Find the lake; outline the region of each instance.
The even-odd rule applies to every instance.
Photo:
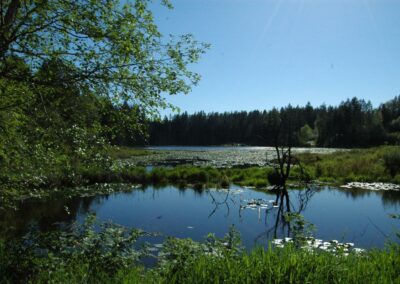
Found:
[[[148,166],[173,165],[182,164],[190,164],[196,166],[209,166],[222,168],[225,167],[248,166],[265,166],[268,160],[274,159],[276,155],[275,147],[236,147],[214,146],[153,146],[139,149],[150,150],[149,155],[135,156],[121,162],[131,164],[129,165]],[[340,151],[346,151],[346,149],[326,148],[294,148],[291,149],[295,153],[312,153],[325,154]]]
[[[90,212],[94,212],[101,221],[111,221],[124,226],[139,228],[149,232],[158,232],[162,236],[146,239],[152,243],[161,243],[165,236],[189,238],[200,241],[210,232],[219,237],[225,236],[232,224],[240,232],[243,243],[248,249],[258,245],[266,246],[269,240],[273,240],[275,231],[278,237],[287,236],[287,228],[279,224],[275,230],[275,221],[277,211],[272,202],[276,196],[271,192],[262,192],[233,185],[229,190],[211,190],[198,191],[189,188],[179,189],[173,186],[152,187],[137,189],[132,187],[131,191],[91,197],[56,197],[47,200],[29,199],[22,201],[17,211],[9,210],[0,216],[0,228],[4,234],[22,234],[30,224],[44,231],[56,228],[62,223],[81,222]],[[290,190],[291,202],[295,211],[301,205],[305,207],[300,213],[304,215],[305,219],[316,226],[315,237],[325,240],[334,239],[345,242],[354,242],[357,247],[365,248],[382,247],[388,239],[396,240],[393,233],[400,228],[400,221],[388,217],[392,213],[399,213],[400,205],[400,192],[390,191],[379,192],[360,190],[345,190],[329,187],[324,187],[310,191],[310,196],[305,196],[306,190]],[[264,200],[265,207],[243,208],[248,201],[254,199]]]

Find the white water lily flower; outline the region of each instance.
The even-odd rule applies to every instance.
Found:
[[[356,253],[361,253],[365,251],[364,249],[359,248],[355,248],[352,250]]]
[[[283,240],[281,239],[275,239],[271,242],[274,244],[282,244]]]

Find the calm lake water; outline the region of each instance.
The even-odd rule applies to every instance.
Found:
[[[199,192],[192,189],[179,189],[173,186],[165,186],[160,188],[150,187],[143,189],[133,189],[129,192],[90,197],[62,198],[58,197],[51,200],[25,200],[17,211],[7,211],[0,216],[0,227],[4,233],[6,228],[15,232],[23,233],[29,224],[36,224],[42,231],[57,227],[60,222],[70,223],[77,220],[81,222],[90,212],[94,212],[101,221],[111,221],[129,227],[141,228],[146,231],[162,233],[162,236],[148,239],[151,243],[160,243],[165,236],[173,236],[181,238],[190,238],[201,241],[210,232],[219,237],[225,236],[232,224],[240,232],[243,243],[248,248],[258,245],[266,245],[274,236],[277,210],[270,201],[275,199],[275,194],[268,192],[260,192],[249,189],[233,186],[228,190],[212,190]],[[400,212],[400,192],[377,192],[356,190],[350,191],[327,187],[317,190],[304,204],[306,190],[290,190],[290,197],[295,211],[302,204],[306,208],[301,212],[307,220],[316,226],[315,237],[327,240],[335,239],[346,242],[354,242],[357,247],[367,248],[383,246],[388,237],[397,241],[393,232],[400,229],[400,221],[389,218],[388,214]],[[262,199],[268,204],[266,208],[240,209],[250,199]],[[276,232],[279,237],[287,236],[287,230],[279,223]]]

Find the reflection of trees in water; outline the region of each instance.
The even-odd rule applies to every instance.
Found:
[[[17,210],[5,210],[0,216],[0,231],[4,235],[13,237],[14,236],[20,236],[32,229],[42,231],[42,232],[59,229],[74,222],[78,217],[80,215],[87,215],[93,207],[94,205],[101,204],[107,201],[111,195],[105,194],[94,196],[69,196],[58,194],[50,198],[38,199],[28,199],[20,202],[17,207]]]
[[[274,204],[279,208],[274,207],[265,209],[264,223],[267,229],[255,238],[255,242],[258,242],[262,240],[269,240],[272,238],[276,238],[279,236],[284,236],[291,237],[291,223],[287,219],[286,214],[291,213],[295,213],[299,214],[303,213],[306,209],[310,201],[316,191],[313,187],[307,186],[302,190],[298,190],[296,195],[287,194],[287,197],[278,199],[282,189],[278,189],[277,193],[277,200],[281,200],[279,202]],[[292,202],[291,198],[295,198],[297,200],[296,205]]]
[[[264,239],[269,240],[272,238],[277,238],[278,236],[285,237],[291,237],[291,232],[290,223],[287,222],[285,218],[285,213],[291,212],[295,212],[300,214],[305,211],[312,197],[319,190],[307,187],[305,190],[298,191],[297,196],[297,206],[296,210],[294,205],[291,201],[295,195],[290,195],[290,210],[284,211],[285,206],[282,204],[279,205],[279,209],[274,211],[274,208],[270,208],[265,211],[265,225],[269,227],[255,239],[256,242]],[[397,210],[400,205],[400,192],[394,191],[375,191],[359,189],[343,190],[335,188],[330,190],[340,190],[347,198],[351,198],[354,202],[358,199],[368,197],[372,195],[381,197],[382,202],[384,207],[388,208],[389,207],[395,210]],[[374,224],[371,219],[367,218],[370,222],[360,235],[359,238],[364,235],[368,225],[372,225],[374,227],[387,239],[387,235],[379,228],[379,224]],[[324,189],[328,191],[328,188]]]
[[[388,190],[372,191],[370,190],[358,188],[342,189],[338,189],[336,188],[332,190],[340,190],[340,192],[344,194],[346,197],[351,198],[354,202],[358,199],[360,199],[371,196],[380,196],[383,204],[384,208],[395,207],[394,209],[397,210],[400,205],[400,191]]]
[[[266,165],[272,168],[273,172],[268,174],[267,178],[270,184],[274,186],[273,191],[277,195],[273,207],[269,206],[265,211],[265,224],[268,229],[257,237],[256,241],[265,237],[270,239],[271,233],[275,239],[280,231],[284,235],[290,235],[291,228],[291,224],[287,217],[288,214],[295,213],[300,214],[305,210],[309,201],[315,192],[314,189],[308,186],[309,177],[298,158],[293,155],[292,150],[292,146],[297,136],[293,129],[295,117],[283,117],[275,116],[271,118],[274,126],[270,134],[274,135],[274,142],[275,154],[273,160],[266,158]],[[301,183],[304,190],[298,191],[297,200],[297,209],[292,202],[287,187],[287,182],[293,171],[294,166],[297,171],[296,177]],[[224,201],[218,203],[211,194],[215,207],[210,216],[223,204],[225,204],[229,215],[228,199],[229,191]],[[270,226],[269,217],[270,214],[275,214]],[[239,209],[239,218],[241,218],[241,209]],[[259,219],[260,215],[261,207],[259,207]]]
[[[5,211],[0,218],[0,227],[2,231],[7,230],[6,235],[17,236],[22,235],[27,232],[30,228],[32,226],[41,231],[46,231],[59,228],[60,223],[68,224],[76,220],[79,212],[87,212],[89,209],[95,197],[74,197],[70,198],[62,197],[43,200],[38,199],[32,200],[26,200],[20,203],[17,210],[14,211],[10,210]]]
[[[309,201],[315,192],[308,184],[309,178],[298,158],[293,155],[292,150],[293,141],[296,135],[292,130],[293,118],[291,117],[287,117],[279,121],[275,133],[275,142],[276,160],[267,160],[267,164],[273,168],[274,172],[268,175],[269,184],[275,185],[273,190],[276,192],[276,199],[274,205],[279,207],[277,211],[273,210],[274,207],[266,210],[265,222],[267,222],[267,216],[269,211],[276,212],[275,220],[269,228],[255,240],[264,235],[269,238],[272,232],[275,239],[278,235],[278,231],[279,229],[284,236],[286,230],[288,237],[290,234],[291,228],[291,224],[288,220],[287,215],[294,212],[298,214],[302,213],[306,208]],[[290,199],[287,187],[287,182],[293,171],[294,166],[298,171],[298,179],[305,189],[298,192],[298,209],[294,206]],[[288,129],[287,133],[282,135],[282,129]]]
[[[386,209],[389,207],[394,207],[393,209],[397,210],[400,209],[400,192],[398,191],[381,191],[383,192],[379,192],[382,197],[382,203],[385,209]]]
[[[0,213],[0,232],[2,236],[20,236],[28,232],[32,226],[36,229],[42,231],[46,231],[58,229],[64,225],[70,224],[76,220],[79,215],[87,215],[94,206],[105,203],[113,194],[103,194],[95,196],[83,197],[80,196],[70,197],[58,194],[52,198],[40,199],[28,199],[20,202],[17,210],[5,210]],[[151,189],[153,199],[158,198],[159,191],[171,188],[171,186],[161,185],[156,186],[136,188],[129,192],[122,193],[118,192],[114,194],[123,194],[131,195],[137,192],[143,193]],[[192,188],[185,186],[180,189],[181,194],[185,194],[189,190],[195,194],[200,196],[205,193],[198,188]],[[93,192],[97,191],[94,187]]]
[[[140,189],[144,192],[150,189],[154,192],[168,189],[173,188],[178,190],[180,194],[184,195],[189,191],[193,193],[197,196],[201,196],[204,194],[204,190],[202,185],[182,183],[178,184],[174,184],[162,183],[158,183],[150,186],[141,187]]]
[[[234,199],[230,196],[231,191],[228,189],[226,191],[226,194],[222,201],[218,201],[210,190],[207,191],[209,195],[212,199],[212,204],[214,205],[214,209],[212,210],[208,216],[208,218],[211,218],[220,207],[220,206],[224,206],[226,208],[226,212],[225,217],[229,216],[230,212],[230,209],[229,202],[235,203]],[[240,216],[240,212],[239,210],[239,214]]]
[[[131,192],[115,193],[111,195],[101,195],[90,197],[75,197],[69,198],[59,195],[51,199],[39,200],[41,199],[28,199],[21,203],[17,211],[4,211],[0,213],[0,232],[3,236],[22,235],[27,231],[29,226],[33,224],[36,228],[42,231],[46,231],[60,228],[60,223],[70,224],[80,216],[84,216],[98,204],[102,204],[106,202],[114,195],[125,195],[129,198],[136,194],[142,194],[146,192],[146,195],[155,199],[159,198],[159,193],[164,190],[169,190],[176,187],[170,185],[168,186],[153,186],[133,189]],[[314,193],[319,191],[313,188],[307,188],[295,191],[287,190],[288,195],[286,196],[282,188],[276,187],[274,193],[276,198],[274,203],[279,207],[264,209],[260,209],[259,214],[260,222],[264,222],[266,227],[265,231],[259,235],[258,240],[266,238],[270,239],[277,236],[290,236],[290,224],[285,220],[284,215],[289,212],[296,213],[303,213],[306,209],[308,204]],[[214,206],[212,211],[207,213],[211,219],[217,210],[222,210],[225,217],[233,212],[232,208],[238,208],[239,212],[239,218],[241,218],[241,210],[239,205],[240,201],[229,190],[224,193],[214,193],[211,191],[212,196],[211,201]],[[393,208],[393,206],[400,207],[400,192],[390,191],[373,192],[366,190],[355,189],[353,190],[340,190],[340,194],[345,194],[348,198],[356,199],[368,196],[375,195],[382,197],[383,206]],[[189,192],[198,196],[209,195],[210,191],[186,187],[180,189],[181,194],[188,194]],[[339,189],[330,189],[336,191]]]
[[[370,196],[372,194],[377,194],[377,192],[373,192],[369,190],[363,189],[350,188],[348,189],[339,189],[347,198],[351,198],[354,202],[355,201],[358,199],[362,199],[362,198]],[[339,190],[336,188],[332,190]]]
[[[264,219],[264,222],[267,229],[256,237],[256,242],[264,239],[269,240],[278,236],[290,236],[291,232],[290,224],[285,217],[285,213],[296,213],[300,214],[305,211],[312,197],[318,190],[309,186],[307,186],[303,189],[290,192],[286,195],[282,195],[282,189],[276,187],[273,191],[276,197],[273,208],[271,204],[265,209],[261,210],[261,207],[258,207],[259,216],[259,220]],[[212,191],[208,191],[208,193],[211,198],[211,202],[214,206],[208,217],[211,218],[219,210],[224,210],[226,218],[231,212],[231,207],[237,205],[237,200],[234,199],[230,190],[228,190],[222,195],[220,191],[217,197]],[[242,211],[247,209],[243,209],[242,206],[238,206],[239,210],[239,219],[242,220]],[[265,215],[262,218],[261,214]]]

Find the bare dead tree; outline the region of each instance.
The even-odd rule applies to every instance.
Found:
[[[308,185],[309,179],[299,159],[293,155],[292,148],[296,134],[293,130],[293,124],[290,117],[286,117],[286,118],[278,120],[275,130],[274,144],[275,152],[275,159],[269,160],[267,156],[267,164],[274,169],[274,172],[267,177],[270,184],[274,186],[273,190],[276,192],[276,196],[275,205],[278,206],[278,210],[273,228],[274,232],[274,237],[276,237],[279,224],[281,224],[288,227],[288,231],[290,232],[290,224],[286,222],[285,217],[286,214],[292,212],[294,209],[291,203],[287,187],[287,182],[290,176],[292,168],[295,166],[299,168],[300,176],[300,182],[307,188],[305,192],[307,194],[299,196],[299,203],[298,214],[305,209],[306,205],[313,194],[313,192]]]
[[[208,218],[212,217],[215,213],[219,207],[219,206],[224,205],[226,206],[227,210],[226,216],[228,216],[230,212],[229,201],[228,199],[230,194],[230,190],[228,189],[226,193],[225,197],[223,201],[217,201],[217,200],[214,196],[210,190],[208,190],[208,193],[212,199],[212,204],[216,205],[209,215]],[[233,201],[235,200],[231,199],[232,202],[235,202]]]

